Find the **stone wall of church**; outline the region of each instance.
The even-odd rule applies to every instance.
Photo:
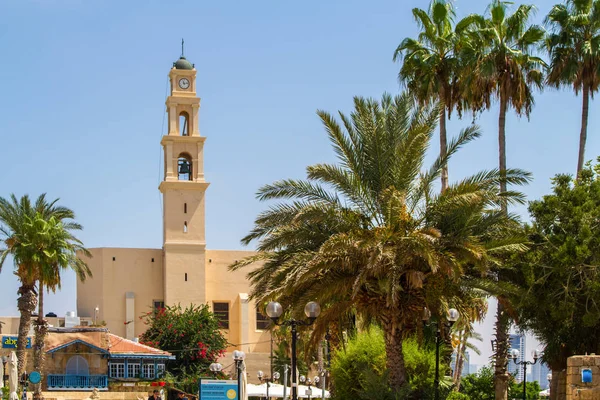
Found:
[[[207,301],[211,306],[216,302],[229,303],[229,319],[230,329],[225,332],[230,343],[235,344],[229,350],[239,349],[247,353],[252,352],[259,352],[268,353],[270,349],[270,332],[257,328],[257,305],[252,301],[248,301],[246,296],[250,294],[251,287],[246,277],[253,267],[247,267],[237,271],[229,271],[227,267],[239,259],[255,254],[254,252],[249,251],[207,250],[206,255],[206,289]]]
[[[77,305],[78,315],[82,317],[96,318],[98,323],[105,322],[112,333],[131,339],[138,336],[145,331],[145,326],[140,319],[143,314],[152,311],[154,301],[164,301],[163,266],[163,253],[161,249],[96,248],[91,250],[93,257],[86,260],[92,271],[93,277],[82,283],[77,282]],[[99,310],[96,315],[95,311],[97,306]]]

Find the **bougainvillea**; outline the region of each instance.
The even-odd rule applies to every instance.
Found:
[[[224,354],[228,342],[219,330],[219,324],[217,319],[209,309],[207,305],[193,306],[183,309],[180,305],[176,306],[169,306],[147,313],[140,317],[148,327],[145,333],[141,335],[140,342],[147,345],[171,352],[177,359],[167,364],[167,370],[177,376],[180,372],[193,373],[208,373],[208,366]]]

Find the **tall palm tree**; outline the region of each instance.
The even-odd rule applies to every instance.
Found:
[[[393,57],[393,61],[402,61],[402,66],[398,75],[399,79],[422,104],[440,103],[439,125],[440,153],[441,158],[446,158],[447,144],[446,117],[452,113],[458,92],[460,64],[459,51],[465,38],[464,31],[475,22],[475,16],[469,16],[460,21],[454,27],[455,12],[453,2],[445,0],[432,0],[428,11],[418,8],[412,10],[413,15],[421,29],[417,39],[405,38],[396,49]],[[448,186],[448,166],[444,165],[441,174],[441,188],[443,192]]]
[[[40,195],[33,204],[28,195],[22,196],[19,200],[14,194],[8,199],[0,197],[0,239],[3,245],[0,249],[0,271],[7,257],[11,254],[15,267],[15,272],[21,284],[18,290],[19,297],[17,305],[21,315],[20,319],[17,343],[18,371],[20,376],[24,371],[26,360],[26,355],[25,351],[27,338],[31,325],[31,317],[37,306],[37,296],[36,285],[40,276],[40,265],[35,258],[40,256],[32,250],[31,238],[35,237],[34,226],[30,223],[38,216],[44,220],[48,220],[53,217],[58,221],[63,221],[63,226],[67,231],[81,229],[80,225],[72,221],[74,214],[72,210],[57,205],[58,199],[48,202],[44,193]]]
[[[535,48],[542,42],[545,32],[539,25],[529,25],[529,19],[535,9],[533,5],[521,5],[510,15],[508,8],[511,3],[499,0],[494,0],[488,7],[487,16],[478,18],[477,28],[470,32],[469,45],[463,48],[462,56],[465,61],[464,78],[463,95],[474,110],[490,107],[493,98],[499,101],[498,138],[499,170],[502,176],[507,171],[506,152],[506,115],[509,107],[513,108],[517,114],[529,116],[534,103],[533,90],[543,88],[543,69],[546,65],[543,60],[534,54]],[[506,400],[508,393],[508,376],[506,368],[508,360],[508,337],[509,319],[504,306],[503,299],[499,298],[497,313],[496,326],[495,381],[496,400]],[[507,181],[500,180],[500,193],[507,193]],[[507,205],[503,204],[502,209],[507,213]]]
[[[35,326],[34,361],[34,370],[44,373],[44,345],[47,332],[47,323],[44,318],[44,305],[43,298],[45,290],[54,292],[61,287],[61,271],[71,268],[82,282],[92,273],[86,263],[77,256],[78,252],[90,256],[89,252],[83,245],[60,220],[53,216],[46,219],[37,212],[34,218],[26,217],[22,232],[25,236],[20,238],[22,243],[29,243],[29,249],[31,253],[28,259],[36,266],[38,287],[38,316]],[[42,399],[41,384],[35,387],[33,399]],[[71,229],[81,229],[80,225],[74,224]]]
[[[582,115],[577,170],[578,176],[584,165],[585,161],[585,150],[587,135],[589,100],[599,88],[600,82],[600,0],[569,0],[564,4],[556,4],[545,19],[552,30],[546,40],[546,47],[550,56],[551,64],[547,79],[548,84],[557,88],[571,85],[576,94],[582,91]]]
[[[439,157],[428,170],[423,171],[425,154],[439,118],[438,107],[417,105],[411,95],[405,93],[394,98],[385,94],[381,101],[356,97],[354,103],[354,110],[349,117],[340,112],[341,125],[328,113],[320,110],[319,114],[339,160],[338,164],[317,164],[307,168],[308,180],[284,180],[262,187],[258,193],[259,200],[281,200],[257,217],[254,229],[242,241],[259,240],[259,253],[229,267],[235,270],[260,259],[265,264],[248,274],[253,286],[251,296],[261,302],[276,299],[299,315],[307,300],[316,300],[325,307],[315,325],[313,335],[321,338],[329,321],[338,321],[341,316],[356,312],[363,324],[377,322],[384,329],[390,387],[399,391],[407,381],[402,348],[404,336],[420,331],[424,305],[439,317],[450,307],[461,303],[463,290],[460,281],[465,274],[475,271],[484,272],[495,259],[493,251],[522,249],[522,244],[509,237],[500,239],[490,246],[485,236],[500,231],[513,217],[500,212],[499,204],[505,200],[497,193],[500,176],[498,170],[482,172],[451,185],[443,193],[435,194],[431,188],[448,159],[464,144],[479,136],[478,127],[470,127],[449,143],[447,157]],[[510,183],[521,184],[528,180],[528,174],[518,170],[507,170],[506,175]],[[508,201],[523,201],[523,195],[511,193],[506,196]]]

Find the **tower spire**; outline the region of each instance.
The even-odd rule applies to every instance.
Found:
[[[182,50],[181,51],[181,57],[184,58],[184,40],[182,37],[181,46]]]

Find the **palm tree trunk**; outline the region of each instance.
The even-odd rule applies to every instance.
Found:
[[[504,305],[498,300],[498,304],[495,327],[495,335],[496,345],[494,357],[495,361],[495,374],[494,378],[495,394],[495,400],[507,400],[508,394],[508,384],[509,378],[507,370],[509,343],[509,337],[508,333],[509,327],[509,319],[507,314],[504,310]]]
[[[564,370],[558,370],[552,369],[552,379],[550,383],[550,400],[566,400],[566,374]]]
[[[577,170],[577,177],[583,168],[585,161],[585,150],[587,135],[588,116],[589,108],[589,86],[584,83],[583,92],[582,117],[579,144],[579,150]]]
[[[507,100],[502,97],[500,103],[499,126],[498,144],[499,154],[499,171],[502,178],[505,178],[506,174],[506,147],[505,128],[506,120],[507,104]],[[506,192],[507,188],[507,183],[502,179],[500,185],[500,192]],[[502,205],[502,211],[507,214],[507,206],[504,202]]]
[[[386,367],[389,373],[389,384],[394,392],[399,392],[406,382],[406,371],[404,357],[402,347],[403,340],[401,330],[397,327],[392,318],[383,322],[383,326],[385,338],[386,356]]]
[[[443,158],[447,155],[447,142],[446,119],[446,109],[444,105],[441,108],[439,120],[440,132],[440,157]],[[447,164],[443,166],[441,173],[441,190],[442,192],[446,190],[448,186],[448,166]]]
[[[463,358],[461,354],[460,360],[458,362],[457,371],[457,375],[456,379],[455,386],[457,393],[460,389],[460,388],[462,377],[462,373],[464,365],[464,356]]]
[[[508,338],[509,320],[507,315],[504,310],[504,306],[500,300],[498,304],[495,327],[496,346],[495,357],[495,375],[494,379],[495,395],[495,400],[507,400],[508,394],[508,375],[507,371],[508,353]],[[506,145],[505,130],[507,106],[507,99],[502,94],[500,100],[499,129],[498,143],[499,145],[499,171],[503,179],[506,175]],[[506,192],[507,188],[506,182],[502,179],[500,185],[500,192]],[[506,203],[502,203],[501,208],[504,213],[508,212]],[[498,279],[501,280],[501,273],[498,273]]]
[[[47,331],[47,325],[44,319],[43,306],[43,296],[44,286],[42,282],[39,283],[38,304],[38,317],[35,328],[34,362],[34,370],[39,372],[43,378],[45,352],[44,347],[44,343]],[[34,400],[43,400],[42,389],[42,383],[35,385],[33,397]]]
[[[25,351],[27,344],[27,340],[31,325],[31,316],[35,309],[37,304],[37,300],[33,284],[22,284],[18,291],[19,297],[17,302],[17,306],[20,313],[20,320],[18,333],[17,346],[18,372],[20,378],[25,371],[27,359]]]
[[[467,337],[466,332],[460,342],[457,349],[457,356],[455,368],[455,374],[454,379],[455,391],[459,392],[462,377],[462,373],[464,366],[464,354],[466,350],[466,345]]]

